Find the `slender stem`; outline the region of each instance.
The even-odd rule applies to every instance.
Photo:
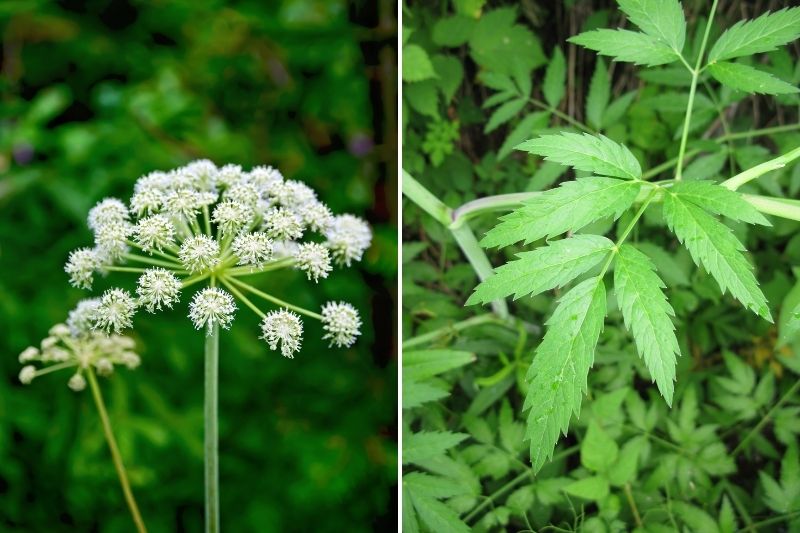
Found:
[[[210,276],[210,273],[206,273],[202,274],[196,275],[192,277],[184,278],[182,281],[181,288],[185,288],[194,284],[202,281],[206,279]]]
[[[203,205],[203,216],[205,231],[208,236],[213,236],[211,226],[208,205]]]
[[[463,330],[486,324],[509,325],[507,321],[498,319],[494,314],[483,314],[431,331],[411,338],[403,341],[402,348],[407,349],[428,343],[448,334],[454,334]]]
[[[142,251],[151,255],[157,255],[172,262],[179,262],[177,254],[171,254],[165,253],[156,249],[152,249],[145,251],[143,247],[136,243],[135,241],[127,240],[126,242],[130,245]]]
[[[101,270],[117,272],[126,272],[139,273],[143,273],[148,270],[144,268],[130,267],[121,267],[110,265],[105,265],[101,267]]]
[[[224,273],[227,276],[245,276],[258,274],[292,266],[294,263],[294,258],[287,257],[264,264],[260,267],[249,266],[249,265],[234,267],[226,269]]]
[[[624,487],[624,491],[628,502],[632,512],[637,527],[641,528],[643,525],[642,520],[637,507],[631,490],[630,483],[625,483]]]
[[[184,267],[179,263],[172,261],[164,261],[160,260],[129,253],[126,253],[121,256],[125,259],[132,261],[164,267],[170,269],[183,269]]]
[[[281,307],[284,307],[318,320],[322,320],[322,315],[318,314],[306,309],[289,303],[257,289],[246,283],[234,278],[226,278],[221,280],[224,284],[226,280],[235,285],[273,303]]]
[[[205,375],[204,408],[205,431],[204,446],[206,533],[218,533],[220,529],[219,496],[218,447],[218,369],[219,347],[219,325],[215,321],[210,328],[205,340]]]
[[[265,319],[266,314],[262,311],[250,300],[243,294],[231,283],[224,277],[220,277],[220,281],[238,298],[243,301],[246,305],[260,317]]]
[[[127,475],[111,426],[102,395],[92,368],[88,367],[86,371],[94,399],[103,428],[104,432],[119,479],[122,490],[136,528],[139,533],[145,533],[146,529],[138,508],[136,501],[131,490]]]
[[[531,103],[540,108],[549,112],[568,123],[581,130],[588,133],[595,133],[597,132],[565,113],[551,106],[546,103],[536,99],[530,98]]]
[[[767,413],[759,422],[738,444],[731,454],[731,457],[735,458],[740,453],[751,438],[760,433],[763,428],[772,418],[773,414],[785,404],[791,397],[795,395],[800,387],[800,381],[799,379]]]
[[[453,210],[451,214],[452,222],[450,225],[450,229],[456,228],[470,219],[488,212],[514,209],[526,201],[541,194],[541,192],[530,192],[503,194],[479,198],[465,203]]]
[[[67,368],[72,367],[78,364],[74,361],[68,361],[45,367],[36,371],[33,377],[37,377]]]
[[[656,187],[641,205],[630,222],[628,224],[620,237],[615,244],[606,261],[599,276],[601,278],[605,275],[613,259],[619,251],[619,247],[623,244],[644,212],[658,192],[659,187]]]
[[[675,179],[680,181],[682,177],[682,168],[685,155],[686,147],[696,91],[698,79],[713,19],[717,8],[718,0],[713,0],[711,10],[707,21],[705,30],[696,62],[695,67],[692,71],[692,77],[688,102],[683,128],[676,169]]]
[[[754,130],[749,130],[742,132],[736,132],[725,135],[719,138],[722,140],[732,140],[747,139],[758,136],[762,136],[793,131],[800,129],[800,121],[796,124],[790,124],[781,126],[777,126]]]

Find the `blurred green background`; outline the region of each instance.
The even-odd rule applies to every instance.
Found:
[[[225,531],[386,531],[396,528],[396,155],[396,6],[393,1],[295,0],[273,1],[2,1],[2,62],[0,66],[0,347],[0,531],[130,531],[132,527],[89,394],[69,391],[66,372],[41,377],[25,388],[17,382],[19,351],[39,341],[86,292],[69,287],[63,266],[69,250],[92,242],[84,220],[89,207],[106,195],[129,199],[134,179],[154,169],[169,169],[203,156],[217,163],[270,164],[314,187],[335,212],[353,212],[369,219],[376,233],[372,247],[358,267],[338,272],[315,287],[291,271],[260,284],[311,309],[330,299],[346,299],[360,309],[365,320],[364,335],[351,350],[328,350],[317,324],[309,324],[303,350],[295,360],[284,359],[258,339],[257,317],[242,310],[221,342],[220,440],[223,524]],[[144,363],[135,371],[122,370],[101,384],[142,512],[151,531],[201,531],[203,518],[202,419],[203,338],[186,318],[188,292],[175,312],[138,316],[134,334]],[[94,295],[108,286],[132,279],[117,275],[96,283]]]

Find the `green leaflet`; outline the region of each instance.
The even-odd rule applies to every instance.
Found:
[[[675,194],[710,212],[735,220],[753,224],[771,226],[770,222],[738,193],[721,186],[711,181],[682,181],[674,184],[670,191]]]
[[[800,92],[798,88],[768,73],[743,64],[726,62],[712,63],[708,69],[712,76],[722,84],[734,89],[752,93],[777,95],[778,94],[791,94]]]
[[[712,275],[719,285],[723,293],[727,290],[747,308],[771,322],[772,318],[765,298],[759,287],[750,265],[742,253],[744,246],[738,241],[729,228],[708,214],[701,208],[682,197],[668,192],[665,196],[663,212],[666,222],[670,228],[689,251],[695,263],[702,266]]]
[[[552,107],[556,108],[563,98],[566,92],[566,64],[564,55],[560,47],[555,47],[553,54],[545,73],[542,89],[546,102]]]
[[[566,165],[602,176],[608,176],[629,179],[637,179],[641,177],[642,171],[638,161],[628,148],[602,135],[578,134],[565,132],[558,135],[545,135],[520,144],[517,149],[545,157],[548,160]]]
[[[546,461],[551,458],[560,433],[566,434],[572,413],[579,414],[582,396],[587,387],[587,374],[593,362],[595,346],[602,328],[606,310],[606,292],[601,277],[593,277],[577,285],[562,297],[557,308],[547,323],[548,330],[537,350],[527,376],[530,383],[523,410],[528,410],[526,438],[530,440],[531,459],[534,472],[538,472]]]
[[[445,533],[468,533],[472,530],[463,522],[462,522],[455,511],[443,503],[437,500],[421,494],[417,494],[410,491],[405,492],[410,495],[414,507],[421,522],[427,526],[429,531]]]
[[[779,337],[783,343],[790,340],[800,332],[800,303],[794,309],[790,311],[788,320],[781,326],[779,333]]]
[[[507,246],[519,241],[529,243],[544,237],[553,237],[571,230],[577,230],[596,220],[611,216],[616,219],[634,203],[642,182],[600,177],[587,177],[563,183],[560,187],[545,192],[526,202],[523,206],[501,218],[502,222],[486,233],[480,244],[485,247]]]
[[[402,458],[403,464],[416,463],[442,454],[468,437],[468,435],[463,433],[454,433],[445,431],[437,432],[439,431],[423,432],[416,433],[405,435],[403,439]]]
[[[740,21],[726,31],[716,42],[709,53],[708,62],[710,63],[738,57],[771,51],[800,37],[800,8],[792,8],[790,9],[782,9],[773,13],[768,12],[753,20]]]
[[[619,7],[627,15],[629,20],[635,24],[645,33],[667,44],[679,54],[682,50],[684,45],[686,33],[686,22],[682,6],[678,0],[618,0]]]
[[[512,295],[517,299],[525,295],[535,295],[554,288],[563,286],[599,263],[613,247],[614,243],[605,237],[594,235],[575,235],[575,236],[557,241],[533,251],[520,253],[517,259],[495,269],[495,274],[478,285],[466,304],[486,303]]]
[[[571,37],[568,41],[596,51],[601,55],[610,56],[619,61],[650,66],[666,64],[676,61],[680,58],[669,45],[649,35],[642,33],[625,30],[600,29],[582,33],[576,36]]]
[[[632,333],[638,350],[667,404],[671,406],[674,389],[676,358],[680,353],[678,342],[674,332],[675,328],[670,317],[675,314],[663,291],[665,285],[656,273],[653,265],[648,257],[630,245],[622,244],[615,262],[614,279],[615,293],[627,327]]]
[[[605,63],[601,58],[597,58],[595,70],[590,82],[589,91],[586,98],[586,117],[589,124],[596,129],[601,129],[603,126],[603,115],[608,105],[611,91],[610,78]]]

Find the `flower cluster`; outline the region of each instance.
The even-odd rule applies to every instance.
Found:
[[[57,324],[50,329],[48,337],[42,340],[38,348],[33,346],[26,348],[19,356],[20,363],[24,365],[19,374],[19,381],[28,385],[36,377],[63,369],[75,369],[68,383],[69,388],[75,391],[83,390],[87,383],[84,374],[88,371],[93,371],[102,376],[109,376],[114,372],[114,365],[124,365],[132,370],[140,364],[140,357],[133,351],[134,343],[129,337],[118,335],[109,335],[90,329],[91,316],[102,303],[99,299],[82,300],[70,314],[66,324]],[[33,362],[43,366],[39,369]]]
[[[138,275],[136,294],[115,287],[86,305],[81,317],[91,328],[116,333],[131,326],[134,315],[141,308],[151,313],[171,307],[180,300],[182,289],[201,282],[209,284],[191,299],[189,317],[197,329],[228,328],[234,319],[237,299],[262,317],[262,334],[270,348],[290,357],[300,349],[303,326],[299,313],[321,321],[325,338],[338,347],[351,346],[359,334],[361,321],[356,310],[348,304],[328,302],[318,314],[284,302],[240,279],[284,268],[298,269],[313,283],[328,277],[335,267],[346,267],[361,259],[372,240],[371,228],[364,220],[350,214],[334,215],[302,181],[286,180],[276,168],[262,166],[245,171],[238,165],[217,166],[205,159],[168,172],[153,172],[138,179],[128,205],[115,197],[102,200],[89,212],[88,225],[94,235],[94,246],[77,249],[70,254],[65,270],[74,286],[91,290],[95,273],[130,272]],[[255,295],[278,307],[270,312],[261,311],[249,298]]]

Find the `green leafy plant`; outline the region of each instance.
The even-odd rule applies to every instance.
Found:
[[[768,442],[759,435],[798,391],[784,382],[781,399],[775,402],[775,375],[768,370],[757,379],[752,368],[725,351],[723,360],[734,377],[718,381],[686,372],[691,365],[702,366],[697,356],[751,340],[728,319],[730,296],[758,319],[746,319],[752,331],[766,332],[776,320],[783,339],[796,337],[795,303],[775,289],[778,279],[759,284],[762,263],[748,252],[744,243],[770,242],[797,229],[800,202],[791,198],[800,150],[795,109],[786,125],[733,130],[734,110],[752,94],[768,94],[789,107],[798,104],[795,60],[780,48],[800,37],[800,8],[785,9],[733,24],[722,33],[716,28],[717,1],[709,9],[690,7],[698,28],[687,32],[686,6],[677,1],[618,1],[630,29],[602,29],[599,15],[586,21],[585,30],[568,41],[613,59],[611,70],[632,76],[627,62],[647,68],[636,73],[646,86],[626,91],[599,58],[588,81],[582,120],[575,118],[574,88],[575,48],[568,66],[564,51],[556,45],[538,86],[531,75],[537,66],[510,58],[508,68],[494,68],[476,55],[469,30],[461,39],[436,39],[456,27],[495,24],[508,7],[482,13],[475,23],[458,10],[433,22],[432,43],[449,48],[467,43],[486,97],[481,107],[491,109],[482,133],[492,134],[507,124],[506,136],[487,137],[488,149],[481,155],[471,134],[461,131],[464,155],[454,154],[433,170],[414,154],[417,143],[412,119],[406,135],[404,194],[446,229],[433,227],[425,217],[405,223],[425,228],[419,242],[407,242],[406,275],[413,287],[404,348],[445,347],[479,355],[473,369],[453,370],[451,380],[427,383],[437,391],[410,403],[404,443],[439,427],[437,442],[418,441],[409,460],[411,530],[462,530],[480,515],[480,527],[490,529],[516,522],[531,529],[566,518],[558,500],[571,497],[596,503],[598,514],[590,518],[574,507],[571,528],[624,530],[616,489],[626,498],[631,527],[680,522],[691,530],[734,530],[737,517],[753,525],[738,487],[727,481],[737,470],[732,459],[758,442],[762,451]],[[500,267],[487,271],[488,260],[469,225],[489,227],[479,243],[486,249],[509,248]],[[529,442],[530,467],[519,458],[519,447],[500,445],[514,423]],[[464,316],[446,307],[452,303],[491,304],[495,315]],[[758,145],[736,146],[736,140],[780,135],[777,158]],[[654,382],[665,402],[659,406],[642,402],[638,377]],[[526,424],[508,418],[508,401],[515,384]],[[427,242],[456,242],[471,271],[458,270],[451,250]],[[735,422],[754,425],[729,453],[727,446]],[[458,491],[430,488],[441,479],[416,478],[419,471],[457,482]],[[706,390],[721,412],[701,414],[697,395]],[[711,516],[696,484],[715,492],[718,515]],[[469,124],[471,88],[456,107],[462,124]],[[754,67],[751,56],[768,52],[776,65]],[[758,505],[794,518],[795,506],[776,508],[764,500]],[[775,424],[775,437],[789,447],[795,440]],[[428,82],[435,86],[444,74],[434,68]],[[575,176],[550,189],[570,167]],[[446,382],[461,392],[457,398],[447,396]],[[436,503],[445,500],[449,506],[427,505],[425,490]],[[430,15],[418,8],[411,25]],[[461,157],[477,161],[474,176]],[[407,107],[420,114],[418,103],[409,97]],[[499,483],[516,468],[520,474],[504,484]],[[641,512],[643,493],[648,497],[648,514]],[[561,435],[569,436],[565,446],[556,450]],[[650,478],[638,480],[639,469],[646,469]],[[496,223],[494,212],[511,210]],[[542,329],[531,316],[547,318]],[[433,260],[442,270],[422,268]],[[530,155],[523,159],[512,155],[513,149]],[[656,461],[651,444],[662,446]],[[580,451],[579,467],[569,457]],[[449,191],[436,178],[456,186]],[[482,502],[481,490],[493,490]],[[420,446],[431,454],[420,459]],[[536,246],[520,252],[519,244]]]

